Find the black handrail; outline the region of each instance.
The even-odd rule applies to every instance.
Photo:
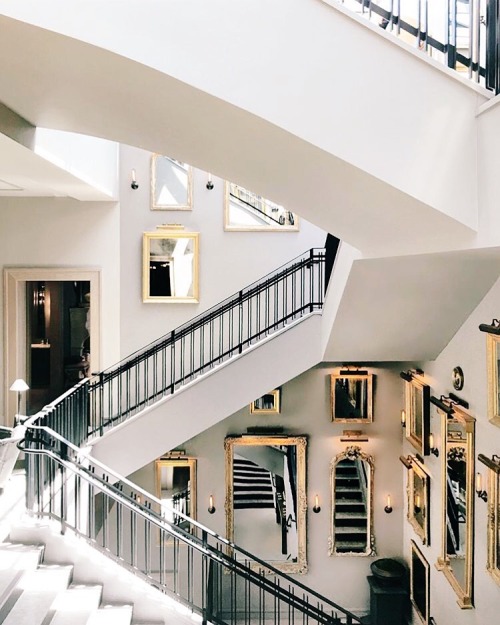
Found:
[[[230,192],[229,194],[230,196],[243,204],[260,213],[269,219],[281,226],[282,224],[276,219],[261,209],[237,196]]]
[[[69,528],[116,561],[143,577],[152,585],[171,595],[203,616],[204,621],[225,625],[235,622],[235,618],[251,604],[258,612],[259,622],[272,622],[289,625],[300,622],[333,625],[361,623],[357,616],[200,524],[181,512],[175,512],[184,521],[183,527],[167,521],[163,515],[164,506],[161,501],[91,457],[49,428],[29,426],[21,449],[27,453],[27,508],[34,517],[49,517],[60,521],[63,534]]]
[[[179,388],[234,356],[239,355],[262,339],[287,327],[305,316],[322,309],[325,290],[325,249],[310,250],[233,295],[113,366],[76,385],[73,389],[32,417],[30,423],[50,427],[78,446],[83,445],[90,436],[103,433],[105,429],[115,426],[164,397],[174,394]]]

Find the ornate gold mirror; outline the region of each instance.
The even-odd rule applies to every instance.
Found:
[[[370,424],[373,420],[373,375],[369,374],[365,371],[341,371],[337,374],[331,374],[331,405],[332,421],[348,423],[358,423],[365,422]]]
[[[487,495],[488,501],[488,517],[487,540],[487,569],[497,584],[500,584],[500,456],[494,455],[491,459],[479,453],[478,459],[487,466],[489,470],[488,491]]]
[[[430,536],[429,527],[430,517],[429,513],[430,495],[430,478],[423,464],[418,461],[416,457],[412,456],[405,457],[399,458],[408,470],[407,479],[407,490],[408,508],[407,517],[415,532],[420,538],[423,544],[430,544]]]
[[[442,476],[442,544],[441,553],[436,566],[443,572],[458,596],[458,603],[461,608],[472,608],[473,584],[473,565],[474,553],[473,548],[474,526],[474,441],[475,419],[458,406],[442,398],[442,403],[447,411],[439,410],[442,422]]]
[[[229,540],[280,570],[289,573],[307,573],[306,546],[306,436],[274,436],[244,435],[226,437],[225,442],[226,474],[226,532]]]
[[[152,169],[151,174],[151,206],[152,210],[192,210],[192,168],[186,164],[166,156],[156,154],[152,156],[151,165]]]
[[[426,625],[430,622],[429,616],[430,574],[430,568],[428,563],[414,541],[411,541],[410,579],[410,596],[412,604],[421,621]]]
[[[177,457],[165,456],[155,461],[156,471],[156,494],[162,503],[162,515],[167,521],[189,530],[187,522],[177,513],[179,512],[196,520],[197,510],[196,465],[196,459],[187,457]]]
[[[349,446],[331,461],[330,466],[331,513],[330,520],[329,555],[370,556],[375,555],[375,541],[373,533],[373,482],[374,468],[373,457],[362,452],[360,446]]]
[[[500,351],[500,336],[496,334],[487,333],[487,359],[488,381],[488,416],[490,421],[496,425],[500,425],[500,392],[499,377],[500,373],[499,369]]]

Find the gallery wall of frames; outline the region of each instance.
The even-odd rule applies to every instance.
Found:
[[[120,146],[121,185],[120,194],[121,250],[122,281],[121,350],[126,355],[178,326],[312,247],[324,247],[326,232],[291,213],[277,203],[261,197],[242,187],[168,156],[155,154],[127,146]],[[247,258],[248,262],[230,262],[235,258]],[[270,253],[264,253],[267,246]]]

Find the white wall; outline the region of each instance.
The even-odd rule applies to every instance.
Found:
[[[416,541],[430,565],[431,584],[430,613],[439,625],[481,625],[498,622],[498,610],[500,603],[500,588],[486,572],[487,505],[475,496],[475,515],[474,610],[460,610],[456,603],[456,595],[442,573],[438,572],[434,566],[441,549],[441,455],[438,459],[431,455],[425,458],[425,464],[431,475],[431,546],[422,546],[408,523],[404,523],[404,554],[409,557],[410,538]],[[487,416],[487,390],[486,335],[478,330],[479,323],[490,323],[493,318],[498,318],[500,295],[500,281],[497,282],[435,361],[422,364],[433,395],[438,397],[453,391],[451,374],[454,367],[462,366],[466,382],[462,391],[455,393],[470,402],[470,414],[476,418],[476,457],[480,453],[490,457],[500,451],[500,429],[489,422]],[[431,430],[442,455],[443,449],[440,432],[440,420],[433,406],[431,412]],[[476,461],[476,470],[487,476],[486,467]],[[405,454],[413,452],[411,446],[405,444]]]
[[[299,232],[225,232],[223,226],[223,197],[224,181],[214,176],[214,190],[206,190],[207,173],[195,168],[193,174],[193,211],[151,211],[151,153],[122,145],[120,156],[121,186],[120,192],[121,208],[120,236],[121,240],[121,353],[123,357],[165,334],[205,310],[311,248],[325,246],[326,232],[300,218]],[[142,233],[153,230],[162,223],[179,223],[185,225],[185,231],[200,232],[199,293],[199,304],[142,303]],[[133,191],[130,186],[132,168],[136,170],[138,189]]]
[[[379,557],[399,557],[402,552],[403,496],[402,473],[399,457],[401,450],[402,431],[399,420],[403,389],[398,367],[372,365],[369,370],[376,374],[374,416],[374,423],[359,427],[369,436],[369,442],[360,444],[366,453],[373,454],[375,463],[374,528],[377,550],[377,557],[328,557],[329,518],[329,461],[347,445],[339,441],[343,430],[352,428],[345,424],[332,423],[330,416],[330,385],[329,374],[338,369],[330,363],[323,363],[283,385],[281,415],[251,416],[248,405],[205,432],[178,446],[189,455],[196,457],[198,462],[198,521],[225,536],[224,496],[224,436],[245,433],[249,426],[283,426],[287,434],[308,436],[307,454],[308,540],[307,552],[309,572],[298,579],[346,608],[358,612],[368,611],[369,591],[365,577],[370,574],[369,564]],[[154,493],[154,464],[149,464],[130,476],[131,480]],[[383,510],[387,493],[392,493],[394,511],[389,516]],[[207,511],[209,493],[214,495],[216,511],[212,516]],[[312,512],[315,494],[319,494],[322,510],[318,515]]]
[[[117,204],[80,203],[72,200],[62,199],[13,199],[1,198],[0,203],[0,267],[91,267],[101,269],[101,366],[108,366],[117,360],[119,352],[120,300],[120,281],[119,208]],[[4,328],[3,288],[1,294],[0,322]],[[0,405],[3,405],[3,383],[0,392]],[[3,347],[4,337],[3,332],[0,338],[0,352]],[[3,375],[3,358],[0,362],[1,380]]]

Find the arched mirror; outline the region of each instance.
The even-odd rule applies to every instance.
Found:
[[[196,467],[196,459],[187,457],[166,457],[156,460],[156,494],[162,503],[162,514],[167,521],[188,530],[188,524],[179,513],[186,515],[196,520],[197,510]]]
[[[151,186],[151,210],[192,210],[192,168],[186,164],[166,156],[156,154],[152,156]]]
[[[225,442],[226,468],[226,516],[227,538],[232,542],[282,571],[289,573],[303,573],[307,572],[306,547],[306,437],[245,435],[226,437]]]
[[[330,522],[329,555],[371,556],[375,554],[375,542],[373,534],[373,482],[374,468],[373,457],[362,452],[360,446],[349,446],[331,461],[330,466],[331,512]]]
[[[474,439],[475,419],[456,405],[445,400],[441,401],[448,412],[440,410],[442,422],[442,440],[443,444],[442,455],[442,544],[441,555],[438,559],[437,568],[443,572],[458,596],[458,603],[461,608],[472,608],[473,584],[473,563],[474,557],[473,546],[474,524]]]

